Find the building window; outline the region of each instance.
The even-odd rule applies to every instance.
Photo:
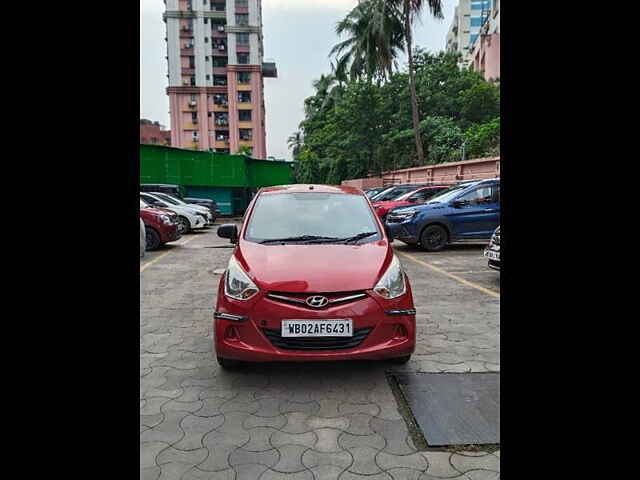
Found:
[[[238,53],[237,56],[238,60],[238,64],[249,64],[249,54],[245,53]]]
[[[235,4],[236,6],[237,7],[244,8],[248,8],[248,0],[236,0]]]
[[[225,11],[225,1],[218,1],[216,2],[212,2],[211,5],[211,10],[218,11],[223,12],[221,11]]]
[[[240,140],[245,141],[251,141],[252,139],[252,129],[241,128],[240,130],[239,128],[239,136]]]
[[[189,56],[189,68],[195,68],[195,57],[193,56]]]
[[[195,94],[191,94],[191,102],[196,102],[197,99]]]
[[[228,61],[227,57],[214,57],[213,60],[213,66],[216,67],[226,67],[228,62]]]
[[[212,97],[215,105],[220,105],[224,106],[228,105],[228,95],[226,94],[216,94]]]
[[[248,122],[252,120],[251,110],[239,110],[239,121],[244,122]]]
[[[213,78],[213,84],[216,86],[226,86],[227,84],[227,79],[226,75],[214,75]]]
[[[204,24],[208,24],[208,18],[204,18]]]
[[[205,61],[208,62],[209,60],[209,56],[205,56]]]
[[[480,17],[472,17],[471,20],[470,26],[473,27],[483,26],[482,25],[482,18]]]
[[[237,72],[237,80],[239,84],[249,84],[250,82],[251,76],[250,72]]]
[[[250,103],[251,101],[251,92],[247,91],[241,91],[243,92],[238,92],[238,102],[241,103]]]
[[[208,73],[206,76],[206,80],[209,81],[210,80],[210,76]]]
[[[208,37],[205,37],[204,40],[205,43],[208,43],[208,39],[209,41]]]
[[[197,112],[191,112],[192,120],[193,123],[197,123],[198,118],[197,116]]]
[[[237,43],[239,45],[249,45],[249,38],[250,34],[245,32],[241,33],[236,33]]]
[[[195,86],[196,84],[195,77],[193,76],[191,77],[190,78],[190,84],[191,86]]]
[[[225,127],[229,125],[229,120],[228,113],[224,112],[215,112],[215,125],[221,127]]]
[[[239,25],[245,26],[249,25],[249,15],[247,14],[237,14],[235,15],[236,19],[236,24]]]

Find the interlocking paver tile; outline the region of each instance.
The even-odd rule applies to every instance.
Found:
[[[383,470],[387,471],[394,468],[407,468],[420,471],[427,471],[428,463],[424,456],[419,453],[415,453],[407,455],[395,455],[389,454],[381,450],[375,457],[376,462]]]
[[[144,427],[152,428],[160,424],[164,420],[165,416],[163,413],[160,413],[155,415],[140,415],[140,422],[141,426],[146,426]]]
[[[192,415],[190,415],[183,418],[180,424],[180,426],[185,435],[179,442],[173,445],[176,448],[183,450],[192,450],[204,447],[203,446],[202,442],[204,435],[219,427],[224,423],[225,419],[224,415],[206,418],[199,417]]]
[[[161,406],[161,410],[163,413],[172,412],[185,411],[191,413],[197,412],[199,410],[203,407],[203,401],[198,400],[191,402],[185,402],[174,400],[170,400]]]
[[[338,442],[338,437],[345,432],[329,428],[322,428],[313,431],[318,441],[313,446],[314,450],[327,453],[338,452],[343,449]]]
[[[308,432],[313,429],[308,426],[307,421],[312,416],[308,413],[302,412],[289,412],[282,415],[286,416],[287,422],[281,430],[286,433],[297,434]]]
[[[268,470],[267,466],[259,464],[245,464],[234,467],[236,474],[235,480],[255,480],[261,478],[261,475]]]
[[[151,397],[146,399],[145,405],[140,409],[140,414],[146,416],[161,414],[161,406],[171,400],[171,398],[165,397]]]
[[[332,428],[345,431],[349,428],[350,422],[349,418],[346,417],[328,418],[312,416],[306,420],[306,424],[310,430],[314,430],[322,428]]]
[[[372,416],[376,416],[380,412],[380,408],[377,404],[373,403],[361,404],[357,404],[344,402],[339,405],[339,411],[342,415],[357,414],[355,413],[366,414]]]
[[[338,438],[338,443],[342,449],[348,449],[353,447],[366,446],[379,450],[383,449],[385,447],[386,443],[385,439],[379,434],[365,435],[367,436],[354,435],[347,433],[342,433]]]
[[[214,443],[203,441],[203,442],[209,453],[206,459],[202,462],[196,465],[198,469],[205,471],[220,471],[227,470],[231,467],[228,461],[229,457],[234,451],[238,449],[238,446],[222,442],[220,439],[218,442]]]
[[[316,466],[329,465],[340,467],[343,471],[350,467],[354,460],[350,452],[347,450],[331,453],[325,453],[316,451],[312,449],[307,449],[302,456],[302,462],[307,468],[311,469]]]
[[[380,472],[376,474],[372,475],[363,475],[352,472],[346,471],[338,478],[341,480],[394,480],[388,473],[384,472]]]
[[[287,422],[287,418],[285,415],[281,415],[274,417],[266,417],[254,415],[250,415],[244,420],[243,427],[247,430],[256,427],[272,427],[276,429],[281,430],[285,426]]]
[[[270,439],[274,434],[280,431],[272,427],[256,427],[248,430],[247,431],[249,435],[249,441],[241,446],[246,450],[256,452],[265,451],[273,449],[274,445],[271,444]]]
[[[285,400],[285,401],[281,403],[279,411],[282,413],[295,413],[297,412],[306,413],[310,415],[316,415],[320,408],[319,402],[312,400],[305,402],[294,402],[289,400]]]
[[[471,480],[498,480],[500,477],[500,473],[498,472],[487,470],[472,470],[465,473],[464,478],[467,478]]]
[[[194,412],[197,416],[206,417],[210,417],[219,415],[222,413],[220,407],[231,400],[229,398],[221,397],[208,397],[201,400],[202,404],[201,408]]]
[[[372,430],[384,437],[386,441],[385,452],[397,455],[404,455],[414,453],[406,443],[406,438],[409,433],[404,420],[386,420],[378,418],[372,418],[370,423]]]
[[[376,433],[371,427],[370,423],[374,417],[371,416],[371,415],[359,413],[357,414],[351,414],[347,416],[349,423],[348,428],[344,429],[347,432],[354,435],[370,435]]]
[[[314,446],[318,440],[317,432],[310,432],[298,434],[291,434],[280,431],[276,431],[271,437],[271,444],[277,448],[284,445],[290,444],[306,446],[310,448]]]
[[[143,480],[156,480],[159,478],[161,471],[160,467],[156,466],[152,467],[144,468],[141,468],[141,472],[140,479]]]
[[[343,403],[339,400],[328,398],[324,398],[316,400],[320,406],[320,410],[316,414],[317,416],[325,418],[337,417],[344,416],[339,410],[339,406]]]
[[[234,480],[236,476],[236,472],[232,469],[214,472],[207,472],[200,470],[197,468],[192,468],[183,475],[180,480]]]
[[[224,414],[225,420],[221,427],[219,427],[205,436],[202,442],[206,445],[207,442],[211,443],[215,443],[221,439],[227,444],[231,444],[240,447],[247,443],[250,439],[250,434],[242,426],[244,421],[249,414],[241,412],[232,412]]]
[[[386,471],[394,480],[421,480],[423,477],[423,472],[409,468],[399,467],[386,470]]]
[[[281,403],[280,399],[271,397],[256,399],[259,406],[258,410],[253,414],[257,416],[268,417],[276,417],[281,415],[279,408]]]
[[[348,471],[354,473],[366,475],[372,475],[380,472],[383,470],[375,463],[375,457],[378,452],[376,449],[369,447],[354,447],[349,449],[349,452],[352,456],[354,460],[353,464],[349,467]]]
[[[193,465],[200,463],[208,456],[208,451],[204,447],[196,450],[185,451],[170,447],[160,452],[156,458],[156,462],[159,466],[163,467],[164,464],[173,463],[179,463]]]
[[[478,455],[469,455],[464,453],[453,453],[450,459],[450,462],[453,467],[460,472],[464,473],[471,470],[482,469],[484,470],[499,471],[499,458],[492,454]]]
[[[301,445],[284,445],[277,448],[280,454],[279,462],[271,469],[281,472],[288,473],[300,472],[307,469],[305,465],[302,462],[302,456],[305,451],[309,449],[307,446]]]
[[[238,448],[231,453],[229,457],[229,464],[234,468],[239,465],[252,464],[260,464],[269,467],[273,467],[278,463],[281,458],[281,452],[277,449],[273,448],[265,451],[249,451],[242,448]]]

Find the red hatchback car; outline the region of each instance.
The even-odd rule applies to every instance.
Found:
[[[315,185],[291,185],[260,189],[250,204],[240,229],[234,224],[219,226],[218,235],[236,244],[227,269],[220,281],[214,318],[214,345],[219,364],[225,368],[242,361],[311,361],[392,359],[400,364],[408,361],[415,348],[415,312],[410,283],[391,247],[385,228],[373,211],[366,196],[358,188]]]
[[[373,206],[377,214],[382,220],[384,223],[387,213],[394,208],[419,203],[424,203],[430,198],[443,191],[449,188],[448,186],[424,186],[403,194],[395,199],[390,201],[374,202]]]
[[[151,208],[141,200],[140,203],[140,217],[145,225],[146,245],[146,250],[153,250],[166,243],[176,241],[182,237],[178,229],[178,216],[174,212],[165,209]]]

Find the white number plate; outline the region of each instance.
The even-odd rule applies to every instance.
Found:
[[[489,250],[485,250],[484,255],[486,257],[492,260],[500,261],[500,253]]]
[[[281,327],[281,337],[353,337],[352,319],[339,319],[337,320],[282,320]]]

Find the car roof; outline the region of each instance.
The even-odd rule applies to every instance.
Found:
[[[155,186],[166,187],[179,187],[179,185],[175,184],[162,184],[150,183],[148,184],[140,184],[140,186],[152,186],[157,187]]]
[[[286,185],[267,187],[262,188],[259,193],[261,194],[292,193],[324,193],[351,194],[364,195],[362,191],[358,188],[350,186],[342,185],[335,186],[331,185],[309,184],[294,184],[292,185]]]

